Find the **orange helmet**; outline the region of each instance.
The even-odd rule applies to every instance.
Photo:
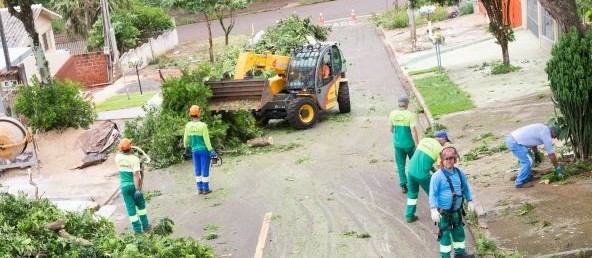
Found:
[[[196,105],[192,105],[189,110],[189,115],[193,117],[200,117],[201,113],[201,109],[200,107]]]
[[[118,147],[120,151],[127,151],[131,149],[132,144],[131,140],[127,138],[123,138],[120,142],[118,146]]]

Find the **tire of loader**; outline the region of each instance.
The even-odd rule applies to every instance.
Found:
[[[339,107],[339,112],[342,113],[349,113],[351,110],[350,98],[349,91],[349,87],[347,82],[342,82],[340,85],[337,99]]]
[[[256,118],[255,123],[255,125],[260,126],[267,126],[270,120],[270,118],[263,116],[265,117],[262,117]]]
[[[316,122],[318,118],[318,108],[316,104],[311,99],[307,98],[297,98],[290,102],[288,106],[287,113],[287,120],[294,128],[302,130],[311,128]]]

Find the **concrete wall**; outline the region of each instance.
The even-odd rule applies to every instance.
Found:
[[[62,67],[56,74],[55,77],[61,79],[68,79],[79,82],[86,87],[91,87],[100,84],[108,83],[107,56],[103,54],[105,53],[99,52],[90,53],[77,55],[73,55]]]
[[[130,67],[129,64],[131,60],[141,60],[141,64],[140,68],[147,66],[150,61],[167,52],[175,48],[178,44],[178,39],[177,32],[176,28],[166,32],[159,36],[155,39],[151,39],[146,43],[121,55],[116,65],[125,73],[135,71],[135,67]]]

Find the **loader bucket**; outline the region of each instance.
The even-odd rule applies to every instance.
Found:
[[[206,83],[211,87],[213,94],[209,101],[210,109],[213,111],[258,110],[262,107],[262,98],[264,98],[264,89],[266,85],[266,79],[247,79],[245,80],[210,81]]]

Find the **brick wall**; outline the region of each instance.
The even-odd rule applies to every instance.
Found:
[[[107,56],[100,52],[95,52],[86,54],[72,55],[70,58],[54,76],[62,80],[67,78],[68,79],[79,82],[86,87],[91,87],[95,85],[108,83]]]

